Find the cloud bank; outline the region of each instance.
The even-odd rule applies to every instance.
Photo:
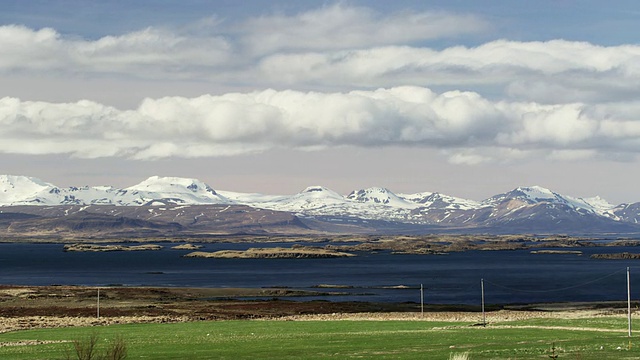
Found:
[[[139,159],[221,156],[265,151],[276,148],[311,150],[339,146],[373,147],[386,146],[427,147],[441,150],[453,163],[468,164],[536,158],[575,160],[599,157],[610,159],[635,159],[640,146],[640,45],[600,46],[592,43],[561,40],[524,42],[501,39],[470,46],[436,46],[437,40],[476,36],[492,28],[486,20],[475,15],[410,10],[382,13],[369,8],[335,4],[295,14],[269,14],[234,22],[217,18],[177,29],[152,27],[133,32],[90,39],[48,28],[34,29],[19,25],[0,26],[0,75],[41,81],[53,90],[70,78],[91,79],[137,79],[149,87],[189,81],[210,86],[213,94],[220,88],[278,89],[188,97],[172,96],[145,100],[136,108],[128,110],[95,101],[89,88],[85,100],[65,104],[8,97],[0,99],[0,152],[22,154],[70,154],[79,158],[116,157]],[[127,85],[122,85],[122,98],[130,98]],[[12,89],[0,86],[3,95],[10,95]]]
[[[440,33],[429,31],[431,13],[418,13],[406,15],[412,21],[401,23],[399,14],[378,18],[343,7],[330,7],[293,17],[273,17],[250,19],[233,33],[181,33],[165,29],[147,28],[136,32],[90,40],[62,35],[49,28],[36,30],[16,25],[0,26],[0,74],[29,76],[62,81],[68,78],[102,78],[106,76],[166,82],[184,80],[231,86],[247,84],[252,88],[301,88],[322,91],[365,89],[410,85],[472,90],[479,92],[489,89],[493,94],[514,100],[545,103],[604,102],[637,99],[640,94],[640,45],[625,45],[605,47],[589,43],[560,40],[541,42],[525,42],[496,40],[473,47],[457,46],[438,49],[409,45],[413,42],[447,34],[446,29],[462,29],[439,24]],[[438,18],[451,24],[461,21],[453,16]],[[320,18],[335,17],[334,21],[312,22],[316,14]],[[335,23],[346,32],[329,33]],[[470,29],[476,27],[472,21],[464,21]],[[268,27],[273,27],[273,31],[263,31]]]
[[[230,71],[241,65],[243,73],[255,61],[263,56],[281,52],[319,50],[349,49],[394,44],[407,44],[419,41],[481,31],[489,26],[477,16],[452,14],[444,12],[419,12],[405,11],[383,15],[365,7],[354,7],[337,4],[293,15],[277,14],[251,18],[239,23],[225,23],[221,21],[202,21],[180,30],[152,27],[116,36],[107,36],[94,40],[83,39],[77,36],[65,36],[50,28],[32,29],[19,25],[0,25],[0,72],[23,71],[47,71],[99,73],[103,72],[120,73],[131,76],[208,77],[214,68]]]
[[[353,91],[345,93],[330,93],[270,90],[247,93],[231,93],[219,96],[206,95],[194,98],[172,97],[145,100],[137,109],[124,111],[90,101],[71,103],[53,103],[24,101],[14,98],[0,98],[0,152],[26,154],[68,154],[84,158],[107,157],[124,157],[138,159],[221,156],[264,151],[276,148],[301,149],[318,149],[337,146],[373,147],[384,146],[414,146],[440,149],[448,153],[453,163],[477,163],[495,160],[509,160],[541,155],[556,159],[570,159],[597,156],[617,157],[621,154],[638,154],[640,148],[640,103],[595,105],[578,103],[551,105],[528,102],[491,101],[473,92],[450,91],[438,94],[427,88],[406,86],[372,91]]]
[[[366,7],[358,7],[337,4],[312,10],[292,16],[277,14],[250,19],[239,26],[241,41],[252,54],[267,54],[283,51],[326,50],[349,49],[396,44],[406,44],[426,40],[451,37],[485,31],[490,27],[488,22],[475,15],[465,14],[455,14],[439,11],[426,12],[402,11],[386,14],[382,14]]]
[[[357,86],[366,87],[377,86],[418,85],[426,84],[453,87],[496,86],[506,97],[542,102],[608,101],[615,99],[634,99],[640,94],[640,46],[632,45],[602,47],[588,43],[559,40],[544,42],[524,42],[497,40],[474,47],[455,46],[441,50],[403,46],[380,47],[337,52],[277,54],[262,59],[258,65],[261,76],[273,80],[279,79],[289,85],[311,83],[335,86]]]

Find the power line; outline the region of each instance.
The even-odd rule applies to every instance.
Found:
[[[484,279],[485,282],[500,288],[511,291],[515,292],[536,293],[548,293],[553,292],[564,291],[580,287],[594,283],[613,276],[627,270],[623,268],[612,273],[593,280],[588,281],[583,283],[570,286],[562,288],[546,290],[532,290],[518,289],[509,287],[492,282],[488,280]]]

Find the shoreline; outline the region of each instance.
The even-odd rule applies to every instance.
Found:
[[[311,258],[356,257],[364,253],[388,252],[393,255],[410,255],[439,256],[470,251],[486,251],[499,252],[519,250],[528,250],[531,255],[582,256],[587,248],[600,249],[615,247],[635,248],[639,250],[614,253],[592,254],[590,258],[597,259],[627,260],[640,258],[640,239],[631,239],[616,237],[596,237],[509,235],[427,235],[415,236],[383,235],[379,236],[367,235],[350,236],[344,235],[318,236],[216,236],[189,238],[157,237],[135,238],[101,237],[78,238],[50,237],[39,238],[5,237],[0,236],[0,244],[47,244],[60,245],[62,251],[71,252],[151,251],[168,250],[192,250],[184,257],[215,258]],[[206,244],[242,244],[251,245],[247,249],[221,248],[211,252],[203,249]]]
[[[97,311],[97,288],[76,286],[21,286],[1,285],[0,290],[0,332],[51,327],[86,326],[101,326],[115,324],[144,323],[166,323],[199,321],[244,320],[321,321],[336,320],[369,320],[446,321],[476,324],[482,320],[480,305],[425,304],[423,314],[418,303],[381,303],[348,301],[336,302],[320,300],[298,301],[286,300],[286,296],[279,298],[256,300],[245,300],[233,297],[266,289],[233,289],[138,287],[127,288],[117,287],[100,287],[100,317]],[[534,304],[486,305],[487,323],[544,318],[627,317],[626,301],[607,302],[540,303]],[[634,305],[633,314],[637,313]]]

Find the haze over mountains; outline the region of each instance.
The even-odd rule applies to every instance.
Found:
[[[437,193],[396,194],[385,188],[371,188],[356,190],[345,196],[320,186],[312,186],[292,195],[270,195],[241,193],[217,190],[196,179],[154,176],[136,185],[122,189],[105,186],[61,188],[33,177],[0,175],[0,235],[12,236],[68,234],[72,233],[123,236],[127,235],[180,236],[231,234],[303,234],[328,232],[339,233],[430,233],[434,232],[485,233],[567,233],[576,234],[631,233],[640,232],[640,203],[614,205],[601,198],[574,198],[537,186],[517,188],[479,202]]]

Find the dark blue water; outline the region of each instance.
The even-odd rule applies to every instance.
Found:
[[[486,302],[499,304],[545,302],[626,300],[626,268],[631,267],[632,298],[640,299],[640,260],[589,260],[589,254],[596,253],[634,251],[634,248],[586,248],[583,255],[533,255],[526,251],[472,251],[442,255],[392,255],[388,253],[359,253],[357,257],[328,259],[202,259],[181,257],[190,251],[171,250],[168,245],[160,251],[124,252],[62,252],[62,244],[0,244],[0,284],[31,285],[77,285],[100,286],[113,285],[134,286],[227,287],[286,287],[312,290],[349,292],[348,296],[322,297],[327,300],[342,301],[420,302],[419,285],[424,284],[425,303],[448,304],[479,304],[481,296],[480,283],[484,279]],[[205,244],[204,252],[224,249],[245,249],[256,244],[224,244]],[[347,285],[353,287],[348,289],[313,289],[317,284]],[[408,290],[388,288],[399,285],[409,286]]]

